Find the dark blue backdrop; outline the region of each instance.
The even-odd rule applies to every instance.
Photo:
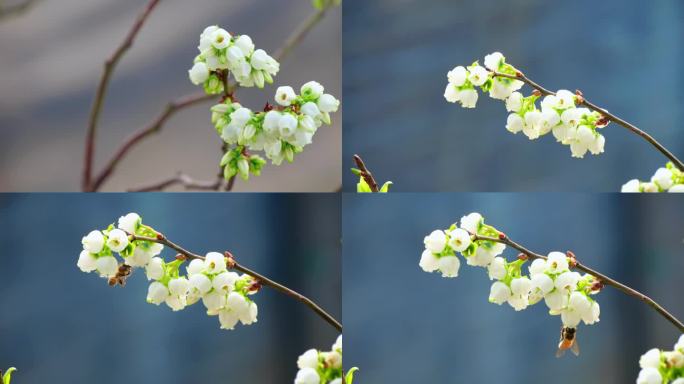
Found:
[[[489,0],[382,0],[372,1],[350,0],[344,2],[343,78],[344,101],[344,190],[354,190],[356,179],[348,170],[352,154],[360,153],[379,180],[393,180],[397,191],[616,191],[631,178],[647,179],[667,160],[646,142],[616,124],[607,127],[605,154],[578,159],[571,158],[569,148],[559,144],[550,136],[532,142],[521,134],[513,135],[504,130],[507,114],[502,103],[482,95],[475,110],[466,110],[457,105],[447,103],[443,97],[447,72],[456,65],[467,65],[493,51],[502,51],[509,61],[539,83],[551,89],[581,89],[589,99],[644,129],[680,157],[684,155],[684,131],[682,127],[682,75],[678,63],[684,59],[681,38],[684,25],[684,3],[674,0],[651,2],[597,1]]]
[[[671,348],[679,336],[677,329],[644,303],[607,286],[597,297],[602,310],[600,323],[590,326],[581,326],[578,334],[581,350],[580,357],[554,358],[561,319],[549,316],[543,303],[517,313],[509,305],[498,306],[487,301],[491,283],[483,270],[462,264],[458,278],[450,279],[423,272],[418,265],[423,246],[423,237],[435,229],[445,228],[465,214],[478,210],[485,216],[485,220],[530,249],[540,252],[573,250],[581,262],[651,296],[680,319],[684,318],[684,303],[681,298],[684,245],[684,201],[673,195],[647,199],[640,196],[565,194],[391,194],[385,195],[344,195],[343,238],[345,365],[362,367],[359,376],[362,383],[631,383],[637,376],[639,355],[654,347]],[[510,261],[517,253],[508,249],[505,254]]]
[[[175,313],[165,306],[158,307],[146,303],[147,281],[142,272],[136,270],[125,288],[111,288],[94,274],[83,274],[76,266],[81,237],[92,229],[104,227],[129,211],[140,212],[144,221],[188,249],[197,252],[231,250],[242,263],[310,297],[338,318],[341,313],[341,275],[339,258],[340,198],[334,195],[261,195],[131,194],[122,195],[30,194],[0,196],[0,261],[0,370],[14,364],[18,369],[13,383],[278,383],[289,382],[295,377],[297,356],[308,348],[329,348],[337,336],[336,331],[298,302],[266,287],[255,298],[260,311],[257,324],[230,331],[219,330],[218,318],[206,316],[201,303]],[[167,259],[173,257],[173,252],[165,251]]]

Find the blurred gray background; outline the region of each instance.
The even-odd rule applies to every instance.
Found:
[[[76,267],[81,237],[92,229],[103,228],[123,214],[133,211],[140,213],[144,221],[187,249],[203,254],[209,251],[230,250],[241,263],[313,299],[339,320],[341,314],[340,215],[340,196],[312,194],[306,196],[285,194],[235,195],[155,194],[81,195],[73,194],[0,195],[0,244],[2,249],[0,275],[0,370],[14,365],[19,369],[12,383],[291,383],[297,371],[296,358],[308,348],[329,348],[338,336],[337,331],[296,300],[265,287],[254,297],[260,309],[258,323],[230,331],[220,330],[217,317],[207,317],[201,302],[176,313],[164,305],[158,307],[145,302],[148,282],[141,270],[135,270],[126,287],[111,288],[95,274],[85,274]],[[163,254],[168,260],[176,254],[166,249]]]
[[[684,268],[684,201],[673,196],[650,198],[604,194],[390,194],[381,196],[345,194],[343,198],[343,304],[345,332],[345,366],[360,366],[359,379],[361,383],[632,383],[637,379],[639,355],[654,347],[672,348],[680,334],[674,326],[641,301],[608,287],[596,296],[602,308],[600,322],[592,326],[581,325],[578,332],[581,353],[579,357],[568,354],[559,360],[555,357],[561,321],[558,317],[549,316],[543,302],[517,313],[508,305],[499,306],[487,302],[491,283],[484,270],[462,263],[458,278],[448,279],[421,271],[418,264],[423,247],[423,238],[434,229],[445,228],[465,214],[475,211],[482,213],[486,221],[530,249],[542,253],[572,249],[581,262],[652,297],[680,319],[684,319],[681,272]],[[505,254],[511,261],[518,253],[508,249]]]
[[[142,0],[40,1],[25,15],[0,22],[0,191],[73,191],[79,188],[87,120],[104,61],[120,43],[147,1]],[[114,73],[102,112],[96,156],[96,171],[100,168],[127,135],[155,118],[169,101],[201,89],[190,84],[187,73],[197,52],[199,35],[207,25],[218,24],[233,32],[250,35],[257,46],[272,54],[297,26],[313,12],[310,0],[201,1],[163,0],[156,8]],[[221,142],[210,122],[209,102],[180,111],[169,120],[161,132],[132,151],[103,189],[120,191],[169,177],[181,170],[198,179],[213,179],[217,174]],[[274,83],[263,90],[251,89],[238,91],[240,102],[257,110],[273,98],[277,85],[291,85],[296,89],[309,80],[319,81],[331,93],[341,99],[341,9],[335,8],[283,62]],[[333,116],[334,126],[321,127],[312,144],[291,164],[265,167],[261,176],[236,183],[236,191],[333,191],[340,186],[341,111]]]
[[[468,111],[443,99],[447,71],[458,65],[468,65],[494,51],[502,51],[509,61],[537,82],[550,89],[581,89],[588,99],[646,130],[679,157],[684,157],[682,73],[678,64],[684,57],[681,41],[684,25],[684,2],[673,0],[642,2],[606,1],[478,0],[378,0],[374,1],[344,1],[344,88],[346,107],[343,161],[345,190],[354,190],[357,179],[349,171],[354,153],[360,153],[379,180],[394,180],[393,189],[399,191],[618,191],[621,185],[631,178],[647,179],[667,160],[646,142],[616,124],[604,129],[606,146],[604,155],[573,159],[567,146],[561,146],[550,136],[532,142],[521,134],[513,135],[505,130],[507,113],[502,103],[481,94],[476,109]]]

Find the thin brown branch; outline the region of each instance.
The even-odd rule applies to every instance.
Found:
[[[230,252],[226,252],[229,268],[236,270],[251,276],[264,285],[270,287],[295,299],[304,304],[331,325],[341,332],[342,328],[342,324],[329,314],[313,301],[307,297],[244,266],[238,263]],[[169,240],[163,235],[158,233],[156,238],[135,235],[129,234],[131,241],[141,240],[142,241],[148,241],[162,244],[174,250],[190,259],[204,259],[204,257],[189,251]]]
[[[360,176],[363,178],[370,188],[372,192],[379,192],[379,187],[371,172],[368,169],[363,161],[359,155],[355,154],[353,157],[355,162],[358,167],[360,171]]]
[[[628,295],[636,298],[644,302],[655,310],[666,319],[676,326],[680,332],[684,332],[684,324],[660,305],[652,299],[644,294],[617,281],[597,271],[582,264],[575,259],[572,264],[574,267],[599,279],[601,283],[611,286]],[[546,259],[546,256],[533,252],[521,245],[515,242],[502,233],[498,238],[479,235],[475,234],[471,234],[474,240],[483,240],[501,243],[509,246],[519,251],[531,259]]]
[[[152,11],[159,2],[159,0],[151,0],[138,17],[123,42],[105,62],[103,72],[97,89],[96,94],[90,114],[86,139],[83,171],[82,180],[82,190],[88,192],[96,190],[92,182],[92,172],[94,157],[97,128],[98,121],[112,73],[123,55],[131,47],[136,36]]]
[[[92,160],[95,142],[94,129],[92,137],[88,137],[86,141],[86,162],[84,168],[84,175],[83,190],[97,191],[111,175],[118,164],[132,148],[136,146],[152,133],[158,132],[169,117],[180,110],[197,103],[212,100],[212,95],[203,95],[192,94],[180,98],[173,102],[169,103],[165,109],[157,118],[125,140],[98,175],[95,182],[91,186]],[[289,54],[322,19],[326,12],[332,5],[332,0],[326,7],[317,11],[296,28],[274,55],[275,60],[281,61]],[[239,88],[239,84],[234,84],[228,81],[228,76],[224,76],[224,98]],[[234,186],[234,176],[226,185],[225,190],[230,191]],[[102,105],[97,105],[97,114]],[[88,180],[86,189],[86,175]],[[97,117],[95,115],[95,126]],[[93,110],[95,111],[95,104]]]
[[[15,5],[5,6],[0,5],[0,20],[3,20],[19,16],[25,13],[30,10],[33,6],[39,2],[39,0],[27,0],[23,2]]]
[[[636,134],[648,142],[672,162],[679,170],[684,171],[684,163],[674,155],[666,148],[655,139],[647,133],[634,125],[589,101],[583,96],[579,98],[580,102],[588,108],[601,114],[613,122],[623,127]],[[519,71],[514,75],[507,74],[491,71],[494,77],[502,77],[519,80],[542,93],[542,95],[555,95],[555,93],[543,87],[530,79],[525,75]]]
[[[141,192],[162,191],[170,187],[177,185],[183,186],[187,190],[207,190],[205,191],[217,190],[221,187],[222,181],[222,177],[215,180],[196,180],[188,175],[183,173],[179,173],[174,176],[149,185],[130,189],[127,191],[132,192]]]

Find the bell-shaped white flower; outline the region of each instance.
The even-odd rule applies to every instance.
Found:
[[[226,271],[214,277],[212,281],[212,285],[214,289],[220,292],[227,294],[233,290],[235,283],[239,278],[238,274],[234,272],[228,272]]]
[[[672,179],[673,173],[669,169],[665,168],[659,168],[651,178],[651,182],[657,184],[661,189],[666,190],[670,188],[674,184]]]
[[[484,267],[488,266],[492,261],[496,255],[494,251],[483,246],[479,246],[476,250],[474,254],[466,258],[468,265]]]
[[[553,274],[560,273],[566,271],[569,267],[569,263],[566,254],[559,252],[550,252],[547,257],[546,264],[548,272]]]
[[[637,384],[662,384],[662,377],[657,368],[650,368],[645,368],[640,371],[636,381]]]
[[[84,249],[80,254],[77,264],[78,268],[82,271],[88,273],[93,271],[97,269],[97,259],[91,253]]]
[[[426,248],[432,252],[438,254],[442,252],[445,248],[447,244],[447,237],[443,230],[435,230],[424,238],[424,243]]]
[[[198,85],[202,84],[209,78],[210,72],[205,62],[196,62],[192,68],[188,70],[188,74],[189,78],[194,85]]]
[[[303,368],[311,368],[316,369],[318,365],[319,357],[319,352],[315,349],[309,349],[298,357],[297,364],[298,368],[302,369]]]
[[[513,295],[508,299],[508,303],[515,311],[519,311],[523,310],[529,306],[529,299],[527,295]]]
[[[294,383],[297,384],[320,384],[320,377],[315,369],[311,368],[303,368],[298,371]]]
[[[571,308],[566,308],[561,311],[561,318],[562,322],[565,327],[576,328],[581,320],[581,314],[577,311]]]
[[[581,277],[580,273],[567,271],[568,272],[561,273],[555,280],[555,287],[559,289],[559,290],[572,291],[576,288],[577,284]]]
[[[209,312],[217,311],[222,308],[226,305],[226,296],[224,293],[213,290],[202,297],[203,303]]]
[[[324,87],[319,83],[315,81],[311,81],[303,84],[300,91],[302,95],[313,98],[317,98],[322,95],[324,91]]]
[[[466,250],[470,246],[471,242],[471,235],[465,230],[460,228],[456,228],[449,233],[449,245],[454,251],[458,252],[462,252]]]
[[[515,91],[517,92],[510,93],[512,94],[505,100],[506,110],[509,112],[515,112],[515,113],[519,112],[522,106],[523,100],[523,95],[519,92]]]
[[[455,87],[463,86],[468,76],[467,70],[462,66],[458,66],[453,69],[447,73],[448,82]]]
[[[231,40],[231,36],[228,32],[221,28],[217,28],[210,34],[209,38],[213,47],[217,49],[222,49],[227,48]]]
[[[123,230],[119,229],[114,229],[109,232],[109,235],[107,241],[107,245],[112,251],[117,252],[121,252],[127,247],[129,243],[128,236]]]
[[[426,272],[430,273],[436,271],[439,267],[439,259],[429,250],[427,249],[422,252],[421,258],[419,262],[419,266]]]
[[[658,348],[653,348],[645,353],[640,357],[639,364],[641,368],[658,368],[660,364],[661,352]]]
[[[191,276],[195,274],[203,272],[205,269],[205,261],[200,259],[194,259],[190,261],[190,262],[186,268],[186,269],[188,276]]]
[[[323,94],[318,100],[317,105],[320,111],[324,113],[329,113],[336,112],[339,107],[340,101],[333,96],[329,94]]]
[[[218,312],[218,315],[220,323],[220,329],[233,330],[235,325],[237,325],[239,318],[236,312],[229,309],[223,309]]]
[[[239,318],[240,322],[244,325],[249,325],[254,323],[257,321],[258,311],[258,305],[254,302],[250,302],[247,308],[239,314]]]
[[[205,268],[207,272],[213,274],[217,274],[223,272],[227,270],[226,258],[223,254],[216,252],[210,252],[206,254],[205,263]]]
[[[105,243],[105,238],[101,231],[95,230],[89,232],[86,236],[82,238],[83,249],[91,253],[96,254],[102,251]]]
[[[488,266],[488,275],[491,281],[494,279],[499,280],[503,279],[506,275],[505,260],[503,257],[495,257]]]
[[[244,56],[248,56],[252,54],[254,51],[255,47],[253,43],[251,38],[247,35],[241,35],[234,40],[234,45],[239,48],[242,52]]]
[[[588,299],[582,292],[575,291],[570,294],[569,301],[569,306],[579,313],[580,317],[585,316],[583,315],[591,310],[591,303]]]
[[[183,309],[188,305],[187,300],[187,295],[177,296],[179,295],[168,295],[165,301],[166,305],[174,311],[179,311]]]
[[[116,275],[118,271],[118,266],[119,268],[118,262],[114,256],[103,256],[96,259],[96,265],[97,269],[101,276],[108,277],[112,277]]]
[[[458,94],[458,100],[461,104],[462,107],[467,108],[475,108],[477,101],[479,96],[477,91],[473,89],[462,89]]]
[[[508,116],[505,128],[510,132],[515,134],[521,131],[525,128],[525,122],[521,116],[516,113],[513,113],[508,115]]]
[[[528,112],[524,115],[525,124],[523,127],[523,133],[531,140],[537,139],[541,135],[542,123],[542,115],[540,111],[535,110]]]
[[[169,291],[171,295],[178,296],[184,296],[188,294],[190,287],[188,279],[184,277],[178,277],[180,278],[171,279],[168,284]]]
[[[676,184],[674,185],[668,189],[668,193],[684,193],[684,184]]]
[[[294,134],[296,130],[298,125],[298,121],[296,117],[289,113],[283,113],[280,118],[278,124],[279,132],[282,137],[288,137]]]
[[[168,288],[161,283],[154,280],[150,285],[148,289],[147,302],[153,304],[158,305],[165,301],[169,295]]]
[[[531,281],[533,289],[537,289],[544,295],[545,295],[552,291],[554,287],[554,281],[547,275],[543,273],[532,274]]]
[[[536,259],[534,260],[533,260],[528,269],[531,276],[545,272],[547,268],[547,264],[546,260],[542,259]]]
[[[317,104],[312,102],[307,102],[301,106],[300,111],[305,115],[315,118],[319,116],[321,112],[318,108]]]
[[[558,289],[554,289],[554,290],[544,296],[545,303],[549,309],[552,314],[558,314],[562,308],[566,305],[568,297],[567,293],[563,292],[564,291]]]
[[[460,260],[455,256],[446,256],[439,258],[438,265],[443,277],[457,277],[460,266]]]
[[[479,65],[475,65],[469,68],[469,74],[468,78],[474,86],[481,86],[488,80],[489,76],[489,72],[483,67]]]
[[[490,289],[489,301],[496,304],[500,305],[507,301],[511,296],[510,288],[507,285],[500,281],[495,281],[492,285]]]
[[[460,228],[462,228],[473,234],[477,234],[480,226],[483,222],[483,218],[482,215],[476,212],[474,212],[460,218]]]
[[[162,259],[158,257],[153,257],[149,262],[146,267],[146,275],[149,280],[158,280],[162,278],[165,274],[164,269],[164,264]]]
[[[197,273],[190,276],[188,280],[191,291],[199,293],[200,295],[204,295],[212,289],[212,281],[205,275],[201,273]]]
[[[626,193],[636,193],[640,192],[640,184],[639,180],[635,179],[633,179],[625,183],[621,188],[621,192]]]
[[[275,101],[280,105],[285,106],[289,106],[296,97],[296,95],[292,87],[288,86],[282,86],[277,88],[275,97]]]
[[[598,303],[599,302],[593,301],[589,310],[582,314],[582,320],[585,324],[590,325],[595,323],[599,321],[600,315],[600,307]]]
[[[525,276],[520,277],[512,279],[511,284],[511,290],[514,295],[523,296],[529,294],[532,288],[532,283],[530,279]]]
[[[486,68],[492,71],[498,71],[499,68],[501,64],[503,64],[505,59],[503,55],[499,52],[493,52],[493,53],[486,55],[484,59],[484,63]]]
[[[684,334],[680,336],[677,342],[672,349],[684,352]]]

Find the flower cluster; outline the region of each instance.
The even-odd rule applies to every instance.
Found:
[[[322,124],[331,124],[330,113],[338,111],[339,101],[335,97],[324,92],[324,86],[314,81],[310,81],[301,87],[300,94],[296,94],[292,87],[284,86],[277,89],[275,97],[276,107],[268,107],[266,111],[256,112],[229,98],[211,108],[212,114],[211,119],[218,133],[225,143],[238,146],[227,152],[221,162],[226,178],[239,173],[246,180],[250,172],[258,174],[266,161],[255,155],[249,155],[247,151],[263,151],[273,164],[280,165],[284,159],[292,163],[295,154],[301,152],[306,145],[311,144],[313,136]]]
[[[295,384],[342,384],[343,380],[342,361],[342,335],[340,335],[332,346],[330,351],[326,352],[313,349],[309,349],[299,357],[297,363],[299,370],[294,381]]]
[[[543,98],[538,109],[536,102],[541,96],[537,91],[526,97],[518,91],[525,83],[512,77],[517,77],[519,72],[516,68],[505,62],[504,56],[498,52],[485,56],[484,62],[485,66],[480,66],[477,61],[468,67],[458,66],[447,73],[448,84],[443,95],[448,102],[459,103],[466,108],[475,108],[478,98],[477,86],[493,98],[505,101],[506,110],[511,114],[507,117],[506,130],[515,134],[522,131],[531,141],[551,132],[557,141],[564,145],[570,146],[572,157],[581,158],[588,152],[597,155],[604,151],[605,139],[597,130],[606,126],[608,122],[600,113],[576,106],[581,103],[581,97],[566,90],[560,90]]]
[[[181,257],[168,263],[158,256],[163,251],[163,246],[157,242],[142,240],[135,237],[156,238],[158,234],[153,228],[143,224],[139,214],[131,213],[119,218],[117,225],[112,224],[105,230],[94,230],[82,238],[83,249],[76,265],[84,272],[97,271],[101,276],[109,279],[110,285],[123,284],[133,268],[144,268],[147,278],[152,281],[148,289],[147,302],[157,305],[164,303],[175,312],[202,300],[209,316],[218,316],[222,329],[233,329],[238,321],[247,326],[257,321],[258,307],[248,296],[257,292],[260,285],[250,276],[228,271],[226,256],[216,252],[209,252],[204,259],[193,259],[186,268],[187,276],[182,275],[180,268],[186,259]],[[122,260],[122,265],[115,256],[115,252]]]
[[[546,259],[536,259],[529,265],[529,275],[525,274],[522,267],[527,261],[526,257],[510,262],[500,256],[505,250],[505,245],[495,241],[478,239],[476,235],[497,239],[501,233],[495,228],[484,223],[483,217],[478,213],[472,213],[461,218],[459,227],[455,224],[446,230],[436,230],[424,238],[425,248],[418,265],[426,272],[440,271],[444,277],[456,277],[461,263],[455,253],[459,253],[465,258],[468,265],[479,266],[487,269],[490,280],[495,280],[490,289],[489,301],[500,305],[506,302],[518,312],[544,299],[551,315],[560,315],[564,326],[575,328],[582,321],[586,324],[592,324],[599,321],[600,309],[599,305],[591,296],[599,291],[601,286],[593,276],[570,271],[571,259],[565,254],[558,252],[551,252]]]
[[[652,193],[661,192],[684,193],[684,173],[675,167],[673,163],[668,162],[665,167],[659,168],[651,178],[650,182],[642,182],[637,179],[633,179],[624,184],[621,189],[621,192],[626,193],[636,193],[641,192]]]
[[[639,362],[641,368],[637,380],[637,384],[684,384],[684,335],[682,335],[674,346],[672,351],[664,351],[654,348],[642,355]]]
[[[279,69],[279,63],[261,49],[256,49],[251,39],[248,35],[233,36],[225,30],[214,25],[206,28],[201,34],[198,49],[200,53],[194,60],[194,65],[189,71],[189,77],[193,84],[198,85],[202,84],[206,92],[210,94],[217,94],[224,91],[224,85],[221,71],[230,71],[242,88],[256,86],[263,89],[265,83],[271,84]]]

